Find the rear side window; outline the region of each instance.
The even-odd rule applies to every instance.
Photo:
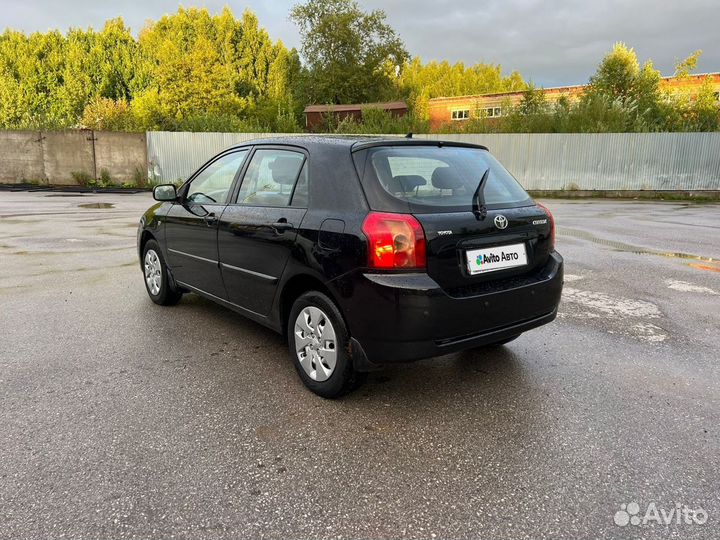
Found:
[[[307,208],[308,204],[308,164],[306,160],[301,170],[296,184],[291,203],[291,206],[296,207]]]
[[[396,146],[368,148],[363,171],[363,186],[373,209],[384,211],[441,212],[466,210],[472,208],[474,194],[483,175],[489,170],[489,175],[484,190],[485,204],[491,208],[518,206],[531,203],[528,194],[504,167],[487,151],[482,149],[446,146],[442,147],[428,146]]]
[[[236,203],[258,206],[285,206],[289,205],[297,179],[305,160],[304,154],[287,150],[271,149],[259,149],[254,153],[243,179]]]

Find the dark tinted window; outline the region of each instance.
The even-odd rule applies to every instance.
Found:
[[[304,154],[287,150],[271,149],[261,149],[256,151],[251,160],[245,173],[237,199],[237,203],[258,206],[289,206],[294,187],[305,158]]]
[[[306,161],[300,172],[295,188],[290,206],[296,207],[307,208],[308,204],[308,165]]]
[[[374,183],[382,188],[373,205],[376,210],[395,210],[382,202],[390,197],[406,205],[412,211],[423,212],[464,210],[472,207],[473,196],[484,173],[490,171],[484,191],[487,206],[517,206],[530,200],[528,194],[501,164],[486,150],[462,147],[408,146],[370,148],[364,166],[363,184],[366,189]]]

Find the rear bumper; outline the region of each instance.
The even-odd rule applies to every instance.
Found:
[[[516,280],[500,281],[494,286],[477,291],[467,291],[468,296],[449,296],[428,274],[381,274],[359,273],[338,284],[345,293],[342,307],[352,335],[360,346],[369,365],[408,361],[446,354],[503,340],[552,321],[556,316],[563,286],[563,259],[554,251],[545,266],[531,276]]]

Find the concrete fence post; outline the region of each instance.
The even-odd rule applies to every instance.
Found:
[[[92,147],[93,174],[93,177],[96,181],[98,178],[97,162],[96,155],[96,148],[95,146],[96,138],[94,129],[89,131],[90,135],[89,140],[91,141]]]

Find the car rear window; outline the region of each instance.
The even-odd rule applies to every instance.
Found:
[[[489,170],[489,175],[484,190],[485,204],[491,208],[519,206],[531,203],[529,196],[516,180],[486,149],[449,146],[387,146],[367,149],[361,173],[362,181],[372,209],[384,211],[438,212],[466,210],[472,208],[474,194],[484,173]]]

